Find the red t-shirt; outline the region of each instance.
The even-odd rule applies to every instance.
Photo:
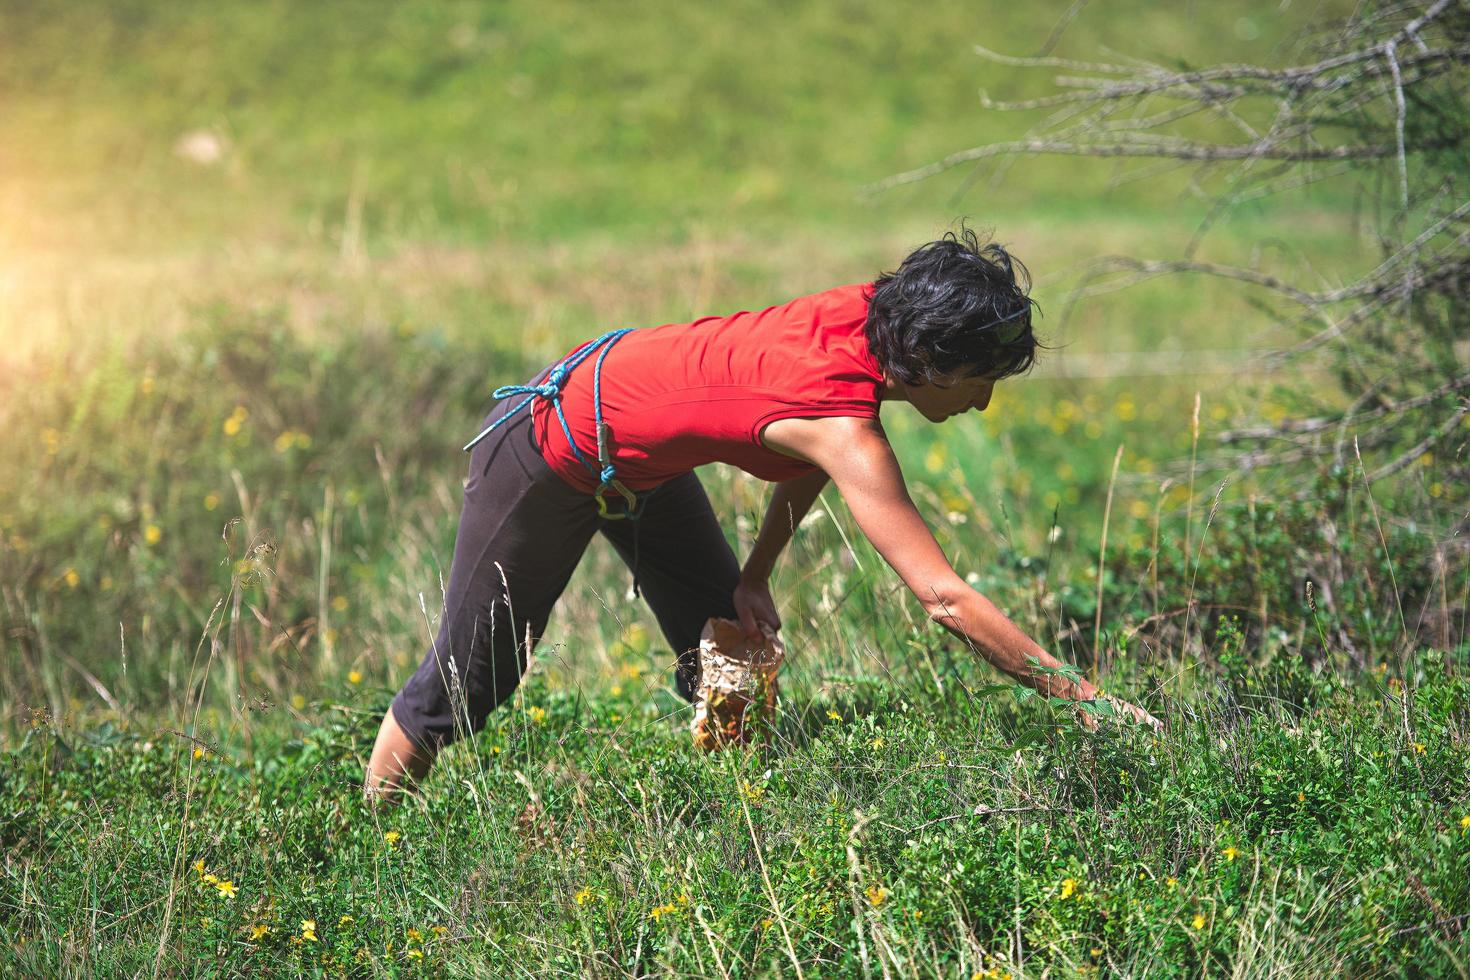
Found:
[[[813,472],[814,466],[763,446],[759,439],[764,426],[777,419],[802,416],[878,416],[883,371],[869,350],[864,328],[872,284],[853,284],[809,295],[766,309],[635,330],[618,339],[603,363],[601,389],[604,417],[610,432],[609,444],[618,479],[632,490],[648,489],[700,465],[717,461],[729,463],[767,481],[782,481]],[[590,493],[596,488],[596,476],[573,455],[550,403],[537,398],[532,405],[537,443],[549,466],[571,485]],[[592,396],[595,353],[571,371],[563,389],[563,409],[579,450],[595,464],[596,436]]]

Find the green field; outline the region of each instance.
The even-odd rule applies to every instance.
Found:
[[[1336,397],[1318,363],[1242,376],[1230,353],[1272,347],[1290,336],[1242,287],[1198,278],[1167,278],[1067,308],[1082,262],[1104,253],[1175,258],[1211,207],[1187,174],[1098,161],[1029,159],[869,195],[870,184],[965,146],[1013,137],[1036,119],[981,110],[978,92],[1014,99],[1048,92],[1053,71],[997,67],[972,49],[1036,52],[1071,4],[553,4],[7,3],[0,7],[0,972],[7,976],[271,975],[680,976],[1464,975],[1470,968],[1470,770],[1465,591],[1435,560],[1450,532],[1441,461],[1422,458],[1393,489],[1366,494],[1359,472],[1225,474],[1216,435]],[[468,439],[493,390],[601,331],[750,308],[873,276],[964,217],[1011,246],[1035,274],[1042,340],[1059,347],[1032,376],[1002,382],[987,413],[935,427],[901,404],[883,414],[918,503],[957,569],[1052,651],[1170,722],[1158,739],[1112,725],[1094,734],[1011,687],[927,620],[828,489],[773,579],[790,649],[774,746],[708,758],[693,749],[661,636],[611,549],[596,541],[560,604],[526,682],[480,737],[451,749],[417,797],[386,813],[360,803],[361,770],[384,707],[426,649],[452,551]],[[1292,60],[1284,44],[1305,22],[1348,5],[1122,3],[1083,6],[1057,53],[1185,63]],[[1198,257],[1336,284],[1378,259],[1356,185],[1346,180],[1240,205],[1207,235]],[[701,472],[738,554],[754,540],[767,486],[734,470]],[[1181,352],[1178,371],[1139,368],[1160,352]]]

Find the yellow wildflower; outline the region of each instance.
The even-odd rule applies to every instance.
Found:
[[[868,886],[865,892],[867,898],[871,905],[875,907],[879,906],[888,898],[890,894],[889,890],[877,884]]]
[[[229,880],[219,881],[215,886],[220,896],[220,897],[233,898],[237,894],[238,890],[234,883]]]
[[[344,612],[349,608],[349,601],[347,597],[339,595],[332,598],[330,605],[333,611]]]
[[[80,576],[76,569],[68,567],[65,571],[62,577],[68,588],[74,589],[80,584]]]
[[[648,917],[657,922],[662,916],[676,912],[676,906],[672,903],[666,903],[654,907]]]
[[[880,735],[873,739],[870,744],[872,749],[876,750],[880,750],[885,743],[885,739]]]
[[[201,746],[195,745],[192,755],[194,759],[201,759],[205,754],[205,749]]]
[[[339,917],[338,926],[345,926],[355,921],[351,915],[344,914]]]
[[[208,884],[213,884],[217,885],[220,881],[217,875],[210,873],[205,873],[202,877],[203,881]]]
[[[314,919],[301,920],[301,940],[308,941],[314,942],[318,941],[316,933],[316,923]]]
[[[1059,900],[1066,900],[1074,895],[1078,886],[1078,881],[1074,878],[1069,877],[1063,880]]]
[[[841,714],[834,710],[830,709],[825,713],[829,720],[837,721],[841,719]]]
[[[394,848],[401,837],[401,833],[396,830],[389,830],[384,833],[384,838],[390,848]]]
[[[1227,861],[1234,861],[1238,855],[1238,849],[1232,845],[1223,849],[1222,854],[1226,857]]]
[[[162,535],[162,531],[160,527],[154,524],[148,524],[144,531],[144,536],[145,542],[149,545],[156,545],[161,541]]]
[[[1167,878],[1165,883],[1167,888],[1171,890],[1176,887],[1177,883],[1177,878],[1172,876]]]
[[[409,949],[404,954],[407,959],[422,960],[424,955],[422,951],[418,949]]]
[[[206,868],[204,858],[199,858],[193,865],[194,870],[202,876],[205,874]]]
[[[269,925],[262,923],[251,925],[250,932],[250,940],[257,941],[269,932]]]
[[[212,492],[205,495],[202,502],[205,509],[209,511],[213,511],[219,506],[220,500],[219,494]]]
[[[1462,830],[1470,830],[1470,814],[1461,818],[1460,823]]]
[[[422,938],[420,931],[414,927],[410,927],[405,934],[410,942],[420,942]]]
[[[240,432],[244,422],[248,418],[249,412],[243,405],[237,405],[231,414],[226,419],[222,425],[223,432],[228,436],[235,436]]]
[[[1425,744],[1420,742],[1413,742],[1412,747],[1416,754],[1424,754],[1426,750]]]
[[[291,696],[290,702],[293,708],[300,710],[305,708],[307,703],[305,697],[298,693]]]
[[[1203,930],[1207,921],[1203,914],[1196,913],[1192,920],[1192,925],[1195,930]]]
[[[360,671],[354,669],[349,672],[347,676],[347,679],[350,684],[355,685],[361,683],[363,676]]]
[[[767,917],[762,919],[760,924],[762,929],[765,930],[769,929],[774,923],[774,919],[770,917]]]
[[[430,931],[437,937],[441,938],[447,934],[447,928],[441,925],[436,925],[431,927]]]
[[[532,706],[526,709],[526,713],[535,724],[539,725],[544,723],[546,715],[545,709],[540,706]]]
[[[942,470],[948,458],[948,453],[944,444],[936,442],[930,447],[925,456],[924,463],[926,470],[932,474],[937,474]]]
[[[1303,792],[1298,792],[1297,797],[1298,802],[1305,802],[1305,796]]]

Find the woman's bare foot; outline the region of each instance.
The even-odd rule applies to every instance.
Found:
[[[366,771],[364,785],[364,798],[371,806],[396,802],[405,783],[415,782],[427,774],[434,761],[435,753],[413,742],[397,723],[390,708],[385,714]]]

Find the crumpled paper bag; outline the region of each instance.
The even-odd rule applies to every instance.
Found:
[[[773,713],[777,692],[777,673],[784,659],[785,649],[777,634],[761,623],[763,642],[751,642],[737,622],[722,618],[709,618],[702,632],[700,647],[701,673],[691,728],[696,746],[708,751],[732,744],[749,744],[751,737]]]

